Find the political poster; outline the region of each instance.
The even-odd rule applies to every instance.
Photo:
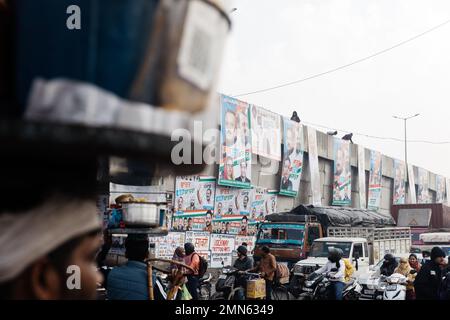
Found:
[[[211,258],[211,268],[218,268],[231,265],[232,261],[232,253],[235,247],[235,236],[227,235],[211,234],[210,246]]]
[[[236,198],[238,194],[238,189],[233,189],[235,188],[217,186],[215,196],[215,205],[214,214],[215,218],[219,218],[223,216],[232,215],[236,215],[237,213],[236,202]]]
[[[249,114],[248,110],[249,106],[247,103],[221,94],[220,100],[221,102],[221,123],[219,173],[218,185],[237,187],[240,188],[251,188],[251,142]]]
[[[255,187],[253,191],[253,196],[252,200],[251,209],[250,219],[253,221],[260,221],[264,220],[266,211],[265,212],[266,208],[265,206],[266,202],[266,192],[267,192],[265,188],[257,187]]]
[[[429,178],[428,171],[422,168],[418,168],[418,190],[417,197],[418,203],[431,203],[431,201],[429,191]]]
[[[197,189],[196,207],[200,209],[210,210],[214,210],[214,204],[216,184],[216,177],[199,176],[196,187]]]
[[[260,107],[253,105],[250,108],[252,153],[274,160],[279,161],[281,160],[281,117],[277,114]]]
[[[163,259],[172,259],[174,252],[177,247],[183,247],[185,242],[185,232],[169,232],[168,235],[161,237],[150,237],[151,241],[155,244],[155,257]]]
[[[366,199],[366,185],[365,154],[365,149],[362,145],[358,145],[358,178],[359,200],[359,208],[363,208],[364,210],[367,206]]]
[[[190,243],[194,244],[195,250],[198,251],[203,251],[205,252],[209,250],[210,246],[210,233],[208,232],[203,232],[187,231],[185,234],[185,238],[186,242],[190,242]]]
[[[252,251],[253,251],[255,247],[256,237],[254,236],[241,236],[237,235],[235,238],[235,246],[234,250],[236,251],[238,247],[244,243],[248,244],[247,245],[248,254],[250,255]]]
[[[370,155],[370,172],[369,177],[368,200],[368,209],[373,210],[378,210],[380,206],[381,201],[382,181],[382,156],[380,152],[375,151],[371,150]]]
[[[264,217],[269,214],[272,214],[277,212],[277,193],[279,193],[275,190],[267,190],[265,194],[265,208]]]
[[[301,177],[303,169],[303,154],[304,150],[303,133],[303,127],[301,124],[284,117],[283,122],[283,157],[281,177],[280,188],[279,194],[287,196],[296,197],[299,190]]]
[[[351,178],[350,155],[350,143],[351,142],[335,138],[334,143],[334,173],[333,196],[333,205],[351,205]]]
[[[417,204],[417,198],[416,194],[415,181],[413,166],[412,165],[408,165],[407,172],[408,170],[408,177],[409,195],[409,203],[415,204],[416,202]]]
[[[308,155],[310,174],[311,185],[312,201],[311,201],[314,206],[322,206],[322,198],[320,178],[319,167],[318,155],[317,138],[316,130],[311,127],[307,127],[308,141]]]
[[[436,178],[436,203],[444,203],[445,201],[446,183],[445,178],[439,175],[437,175]]]
[[[220,234],[243,235],[247,235],[251,232],[249,230],[250,224],[253,224],[253,221],[249,221],[249,218],[245,215],[235,215],[233,216],[224,216],[220,218],[216,218],[212,220],[213,228],[212,226],[213,233]]]
[[[394,162],[394,169],[395,173],[394,180],[394,187],[393,204],[397,205],[400,204],[405,204],[406,202],[406,167],[404,161],[399,160],[395,159]]]
[[[207,218],[211,218],[211,214],[206,211],[208,210],[197,210],[188,212],[180,213],[174,213],[172,219],[172,231],[204,231],[206,228],[206,222]]]
[[[236,192],[235,198],[236,214],[243,215],[249,215],[251,211],[252,198],[253,194],[253,190],[251,189],[238,189],[234,192]]]
[[[211,253],[210,262],[211,269],[212,268],[220,268],[230,266],[232,265],[232,254],[230,253]]]
[[[125,241],[127,237],[127,235],[121,234],[115,234],[111,236],[112,243],[111,241],[111,247],[109,253],[119,255],[125,256]]]
[[[198,176],[177,176],[175,184],[175,210],[176,214],[182,214],[186,212],[191,212],[200,209],[202,209],[195,205],[198,203],[198,193],[197,195],[199,178]]]

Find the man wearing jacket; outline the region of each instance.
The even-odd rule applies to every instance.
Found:
[[[442,271],[441,266],[443,262],[445,257],[445,253],[442,249],[438,247],[434,247],[431,251],[431,259],[426,262],[421,268],[416,277],[414,282],[414,286],[417,300],[439,300],[439,289],[441,285],[442,279]]]
[[[148,252],[149,242],[147,236],[133,235],[132,234],[127,237],[125,244],[126,252],[125,254],[128,261],[125,265],[117,267],[110,271],[106,282],[107,294],[107,298],[111,300],[149,300],[148,289],[148,278],[147,265],[144,261],[148,258]],[[153,283],[155,283],[155,277],[153,274]],[[158,298],[156,293],[154,298]]]

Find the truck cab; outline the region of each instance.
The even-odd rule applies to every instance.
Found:
[[[328,260],[328,253],[330,248],[340,248],[343,252],[343,259],[347,259],[351,261],[355,268],[355,273],[363,272],[367,272],[369,268],[370,255],[366,238],[348,238],[326,237],[314,240],[308,258],[300,261],[295,264],[294,271],[294,276],[304,276],[310,274],[320,267],[324,266]]]
[[[259,226],[256,240],[254,254],[255,262],[260,259],[262,246],[266,246],[270,248],[271,252],[276,258],[277,262],[287,264],[290,269],[297,261],[307,258],[311,246],[314,240],[323,236],[323,232],[321,224],[312,220],[307,219],[302,222],[265,221]]]

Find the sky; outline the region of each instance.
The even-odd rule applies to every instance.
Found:
[[[392,46],[417,35],[450,19],[450,0],[228,0],[237,10],[231,13],[233,26],[225,49],[218,91],[231,96],[266,88],[300,79],[341,66]],[[289,117],[295,109],[305,124],[311,123],[355,133],[352,141],[397,159],[404,160],[404,142],[369,138],[355,134],[360,133],[368,135],[404,139],[403,121],[394,119],[393,115],[404,117],[420,113],[419,117],[408,120],[408,140],[450,141],[450,23],[401,46],[363,62],[318,78],[270,91],[238,98]],[[429,144],[410,142],[408,146],[408,163],[422,167],[434,173],[450,177],[450,144]],[[346,132],[340,131],[338,137]]]

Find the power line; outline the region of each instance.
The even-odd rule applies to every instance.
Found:
[[[449,23],[450,19],[436,26],[421,33],[401,42],[390,47],[374,53],[368,56],[359,59],[344,65],[319,73],[297,80],[281,84],[266,88],[245,93],[237,94],[232,97],[238,97],[256,94],[273,90],[288,86],[299,83],[316,78],[338,71],[351,66],[365,61],[387,52],[405,44],[425,35]]]
[[[397,142],[404,142],[404,139],[397,138],[393,137],[386,137],[380,136],[370,135],[363,133],[356,132],[343,129],[335,128],[309,122],[305,122],[303,121],[304,124],[309,125],[320,128],[331,130],[335,130],[346,133],[353,133],[354,135],[361,136],[373,139],[384,140],[389,140]],[[406,142],[411,143],[421,143],[430,144],[441,145],[450,144],[450,141],[440,141],[418,140],[409,140]]]

